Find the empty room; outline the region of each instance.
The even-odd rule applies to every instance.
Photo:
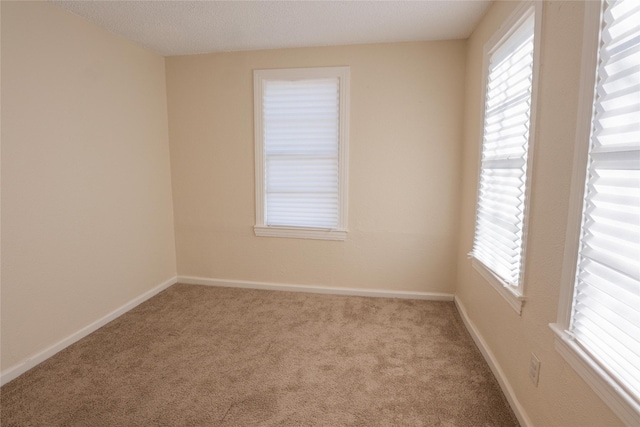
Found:
[[[640,3],[634,0],[542,1],[8,1],[1,0],[0,425],[5,426],[450,426],[602,427],[640,425]]]

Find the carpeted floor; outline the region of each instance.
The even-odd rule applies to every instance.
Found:
[[[219,288],[177,284],[61,352],[0,389],[2,426],[452,426],[518,426],[495,379],[463,326],[453,303]]]

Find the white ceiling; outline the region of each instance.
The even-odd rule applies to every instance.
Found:
[[[396,1],[155,1],[72,1],[52,0],[55,4],[85,18],[110,31],[165,56],[228,51],[352,44],[430,40],[463,39],[469,36],[490,3],[488,0]]]

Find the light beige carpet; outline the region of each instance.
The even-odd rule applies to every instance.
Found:
[[[324,295],[208,287],[177,284],[61,352],[0,389],[2,426],[393,426],[518,426],[495,379],[463,326],[453,303]]]

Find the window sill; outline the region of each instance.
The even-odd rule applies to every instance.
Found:
[[[549,324],[555,335],[555,348],[567,362],[594,391],[613,411],[619,417],[629,426],[640,425],[640,404],[626,391],[618,385],[614,379],[608,374],[585,352],[559,324]]]
[[[278,227],[272,226],[256,225],[254,227],[255,235],[259,237],[270,237],[291,238],[308,239],[329,240],[342,241],[346,240],[347,230],[320,229],[300,227]]]
[[[525,297],[517,292],[507,285],[481,262],[474,258],[472,258],[472,265],[475,270],[479,272],[482,277],[490,284],[494,287],[494,288],[510,305],[514,309],[518,315],[521,315],[522,307],[525,301]]]

